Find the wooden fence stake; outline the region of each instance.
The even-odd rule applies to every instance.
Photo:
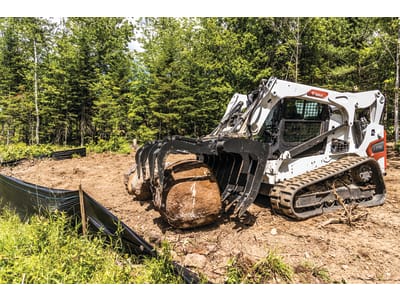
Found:
[[[79,192],[80,208],[82,223],[82,230],[84,237],[87,233],[86,214],[85,211],[84,203],[83,192],[81,184],[79,184]]]

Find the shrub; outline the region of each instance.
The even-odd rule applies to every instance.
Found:
[[[99,153],[108,152],[115,152],[123,154],[129,154],[131,151],[131,147],[130,145],[124,138],[120,137],[113,137],[108,141],[101,139],[96,143],[98,144],[91,143],[87,145],[87,149],[91,152]]]

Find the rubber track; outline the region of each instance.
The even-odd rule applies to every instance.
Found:
[[[270,193],[270,198],[272,209],[273,211],[287,216],[299,220],[322,214],[325,211],[331,211],[341,207],[340,206],[334,207],[330,209],[324,208],[323,211],[319,210],[309,211],[301,213],[296,213],[293,208],[293,200],[297,192],[306,187],[317,183],[341,174],[359,165],[372,159],[368,157],[347,156],[314,170],[305,173],[274,185]]]

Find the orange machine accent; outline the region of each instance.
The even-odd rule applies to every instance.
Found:
[[[311,89],[311,90],[307,92],[307,96],[315,97],[320,98],[324,98],[328,96],[328,92],[324,91],[317,90],[313,89]]]
[[[367,150],[367,155],[370,157],[375,158],[373,159],[378,160],[383,157],[384,157],[384,164],[385,170],[387,167],[387,152],[386,135],[386,131],[384,131],[384,137],[380,139],[374,141],[369,144]],[[379,144],[379,143],[383,143],[383,150],[382,150],[379,148],[375,150],[373,149],[374,147],[372,146]]]

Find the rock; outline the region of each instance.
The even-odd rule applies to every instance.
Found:
[[[275,228],[271,229],[271,233],[270,231],[271,235],[277,235],[277,230],[278,229]]]
[[[347,265],[341,265],[341,267],[344,271],[345,270],[349,269],[349,266]]]
[[[310,254],[307,252],[305,252],[304,255],[305,258],[308,259],[310,258]]]
[[[165,176],[164,183],[165,187],[162,196],[163,201],[158,202],[154,200],[154,204],[158,209],[164,219],[172,226],[176,228],[193,228],[213,223],[218,219],[222,207],[219,186],[209,167],[205,164],[195,160],[184,160],[171,165],[164,170]],[[160,203],[164,203],[163,207]]]
[[[206,258],[204,255],[193,253],[187,255],[186,256],[183,263],[186,266],[200,268],[200,269],[204,267],[206,264]]]

